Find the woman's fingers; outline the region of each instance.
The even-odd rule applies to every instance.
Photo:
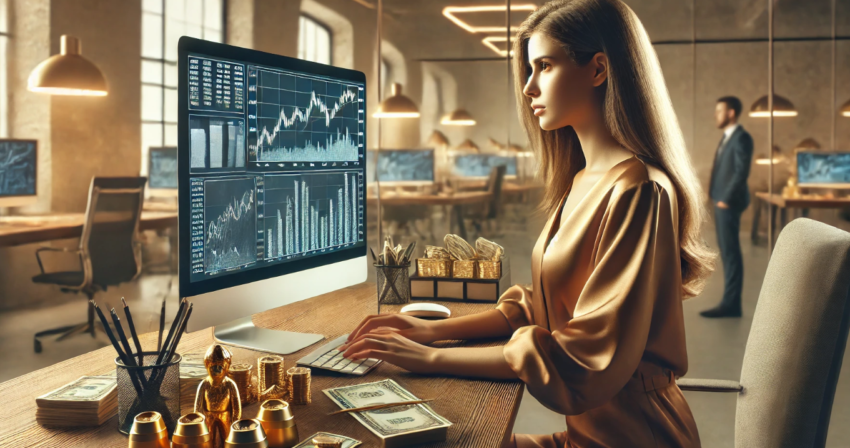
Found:
[[[355,353],[361,352],[365,350],[381,350],[385,351],[389,348],[387,343],[389,340],[387,335],[372,335],[352,343],[349,346],[343,353],[343,357],[350,358]]]
[[[361,321],[349,335],[347,339],[348,342],[352,341],[357,334],[358,334],[359,330],[371,320],[378,317],[382,317],[379,315],[369,315]]]
[[[371,331],[376,328],[389,326],[390,327],[398,327],[404,323],[399,319],[397,315],[375,315],[368,318],[353,332],[349,336],[348,341],[350,342],[357,339],[358,337]]]

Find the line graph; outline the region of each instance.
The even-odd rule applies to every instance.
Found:
[[[257,207],[255,195],[255,180],[251,178],[238,178],[234,179],[210,180],[204,181],[204,262],[205,272],[212,272],[240,267],[257,261],[256,233],[257,219]]]
[[[249,160],[254,162],[357,162],[361,141],[360,120],[360,90],[356,86],[250,67],[248,71],[249,85]]]

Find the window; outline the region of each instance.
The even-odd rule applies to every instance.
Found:
[[[0,0],[0,138],[4,138],[8,137],[8,105],[7,101],[8,97],[7,84],[7,49],[9,37],[8,31],[7,0]]]
[[[327,64],[331,64],[332,45],[331,38],[331,32],[329,28],[313,19],[308,16],[301,15],[299,21],[298,59],[300,59]]]
[[[389,80],[390,72],[390,67],[386,59],[382,58],[381,60],[380,73],[381,86],[380,87],[380,99],[382,100],[386,98],[386,95],[391,93],[389,87],[391,84]]]
[[[184,35],[222,43],[224,36],[224,0],[142,0],[142,59],[141,64],[142,172],[147,173],[148,147],[177,146],[177,88],[178,80],[177,57],[177,46],[179,38]]]

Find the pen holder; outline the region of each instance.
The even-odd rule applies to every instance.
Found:
[[[179,365],[182,358],[179,354],[174,354],[169,362],[158,365],[154,365],[158,356],[158,352],[143,352],[144,365],[142,367],[126,366],[119,358],[115,358],[117,383],[118,413],[118,428],[121,433],[129,434],[134,421],[134,417],[143,412],[155,411],[159,413],[168,430],[168,434],[172,434],[176,426],[177,420],[180,416],[180,384]],[[137,354],[133,359],[138,360]]]
[[[411,297],[410,288],[409,273],[410,263],[403,265],[375,265],[377,271],[376,276],[377,284],[378,300],[379,304],[405,304],[410,302]]]

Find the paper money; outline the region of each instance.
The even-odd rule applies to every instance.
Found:
[[[208,375],[204,362],[204,353],[197,352],[183,354],[180,364],[180,389],[181,403],[194,403],[198,386]]]
[[[411,444],[446,440],[447,428],[453,424],[436,413],[426,404],[415,404],[374,410],[370,411],[352,412],[353,417],[384,441],[384,447],[389,448],[407,446]],[[418,398],[390,378],[382,381],[329,389],[322,391],[342,409],[348,409],[378,404],[401,402],[418,400]]]
[[[94,426],[102,424],[117,413],[117,381],[114,375],[85,376],[37,398],[36,420],[39,424],[49,426]]]
[[[313,439],[319,436],[324,436],[333,437],[343,440],[342,448],[353,448],[362,444],[362,442],[358,440],[344,436],[340,435],[323,432],[319,432],[314,434],[294,447],[292,448],[315,448],[315,446],[312,442]]]

